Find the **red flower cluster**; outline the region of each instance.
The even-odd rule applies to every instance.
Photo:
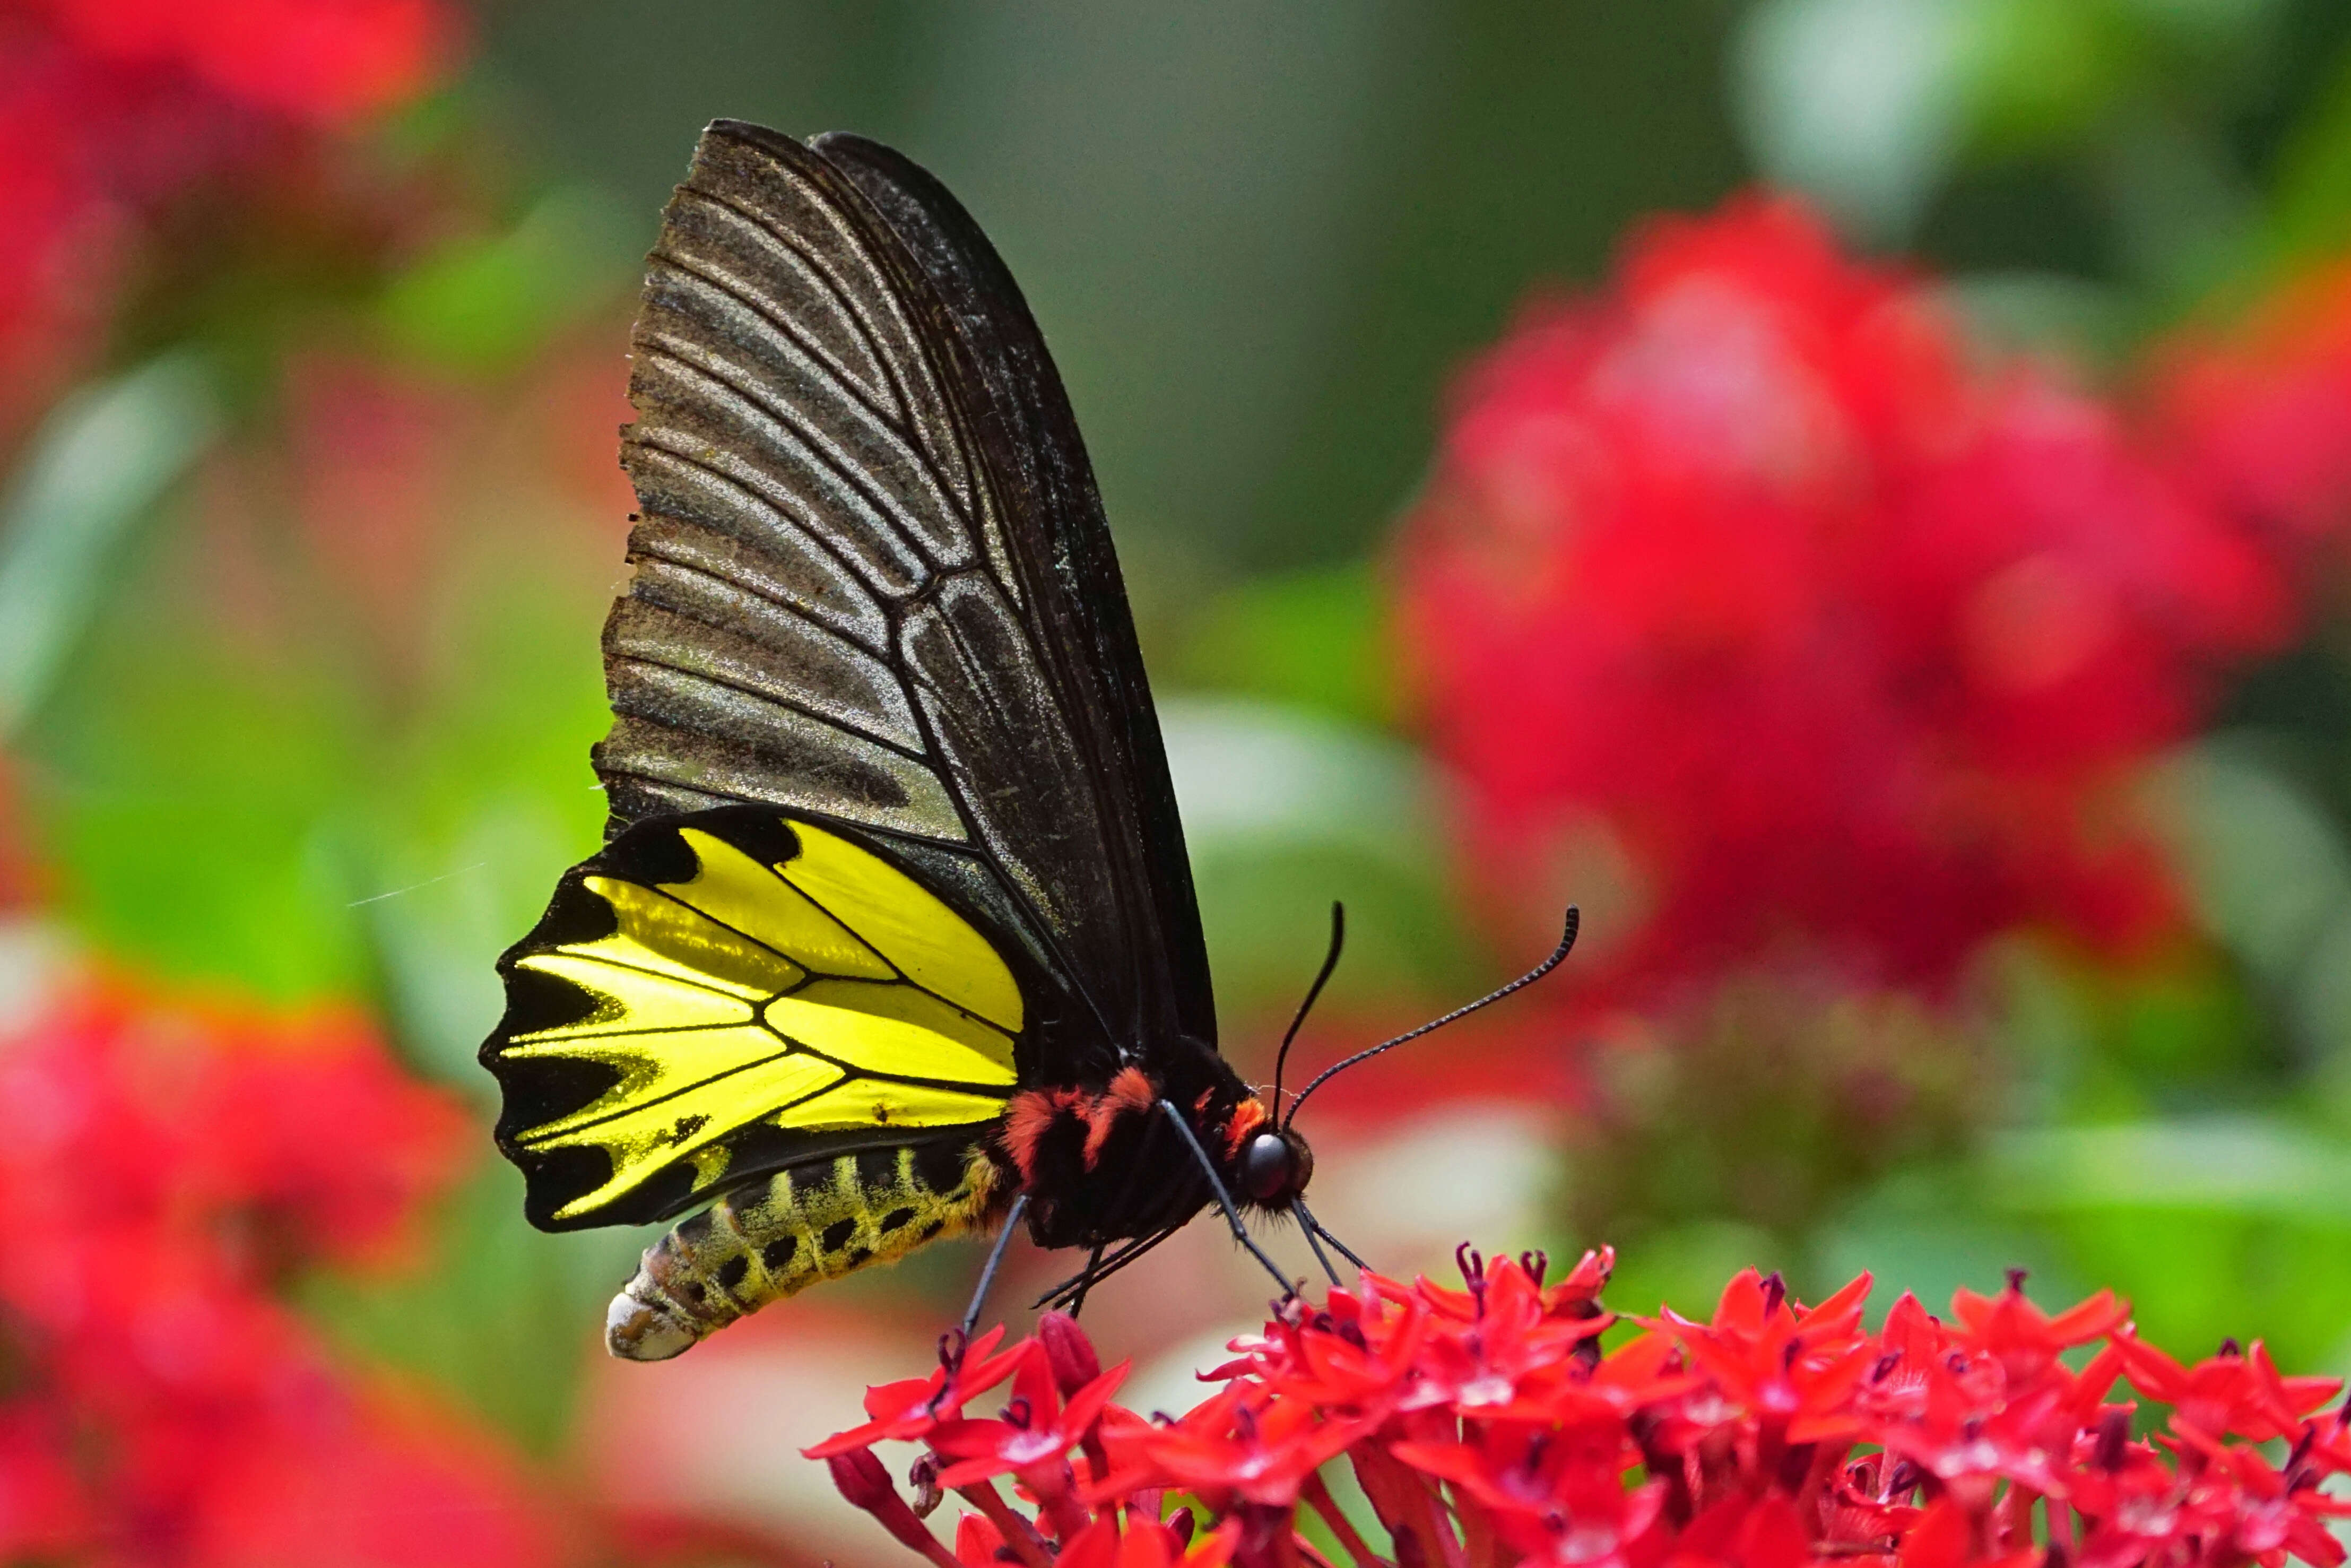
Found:
[[[18,0],[15,8],[43,18],[75,47],[110,64],[182,73],[223,98],[314,122],[334,124],[392,106],[417,93],[445,63],[455,41],[455,17],[439,0]]]
[[[10,387],[0,418],[9,423],[45,404],[90,354],[146,229],[192,204],[222,202],[228,181],[267,165],[279,194],[301,183],[287,174],[308,161],[318,132],[393,105],[423,89],[454,53],[459,29],[443,0],[0,0],[0,206],[9,216],[0,234],[0,383]]]
[[[1497,1568],[1520,1562],[1566,1568],[1792,1568],[1808,1563],[2199,1568],[2345,1561],[2326,1521],[2351,1512],[2320,1483],[2351,1469],[2344,1408],[2314,1416],[2340,1384],[2280,1375],[2258,1343],[2186,1367],[2135,1337],[2125,1306],[2105,1291],[2053,1318],[2028,1301],[2016,1279],[1995,1298],[1960,1291],[1947,1322],[1904,1295],[1876,1333],[1862,1325],[1867,1276],[1809,1309],[1750,1270],[1729,1282],[1710,1322],[1665,1313],[1603,1354],[1607,1253],[1588,1255],[1560,1284],[1545,1286],[1541,1257],[1486,1264],[1464,1249],[1465,1291],[1364,1276],[1316,1308],[1295,1301],[1211,1377],[1225,1386],[1188,1415],[1146,1420],[1107,1403],[1125,1368],[1102,1373],[1074,1322],[1049,1316],[1036,1337],[1003,1350],[991,1333],[926,1379],[873,1388],[867,1424],[818,1446],[845,1496],[941,1568],[1328,1568],[1322,1538],[1362,1568]],[[914,1481],[925,1500],[952,1489],[971,1504],[951,1553],[932,1536],[870,1451],[881,1437],[925,1442]],[[1384,1556],[1328,1488],[1323,1469],[1343,1457],[1390,1544]],[[2116,1393],[2121,1383],[2171,1409],[2161,1433],[2134,1436],[2148,1414]],[[1011,1397],[996,1418],[966,1416],[966,1406],[1008,1379]],[[1036,1507],[1018,1511],[995,1486],[1007,1474]],[[1168,1492],[1191,1500],[1163,1518]]]
[[[2325,559],[2340,574],[2342,541],[2351,524],[2351,263],[2339,262],[2304,276],[2263,301],[2250,317],[2225,332],[2199,325],[2161,346],[2154,359],[2153,392],[2163,444],[2189,482],[2266,536],[2279,553],[2299,569]]]
[[[2142,451],[2116,414],[2039,366],[1984,364],[1921,281],[1841,256],[1824,228],[1793,204],[1748,198],[1703,219],[1657,223],[1638,236],[1605,298],[1537,310],[1467,376],[1429,486],[1408,518],[1399,549],[1401,631],[1428,735],[1465,783],[1472,854],[1510,904],[1552,914],[1571,876],[1590,886],[1594,865],[1623,865],[1648,919],[1628,970],[1705,974],[1792,940],[1900,979],[1943,979],[1989,934],[2043,920],[2106,942],[2143,934],[2168,915],[2168,883],[2145,837],[2117,824],[2115,794],[2133,766],[2193,727],[2218,664],[2272,645],[2288,631],[2288,595],[2260,551]]]
[[[225,1567],[293,1563],[372,1568],[471,1563],[522,1568],[553,1560],[555,1532],[495,1443],[412,1392],[354,1385],[271,1287],[314,1262],[366,1262],[397,1248],[419,1205],[446,1186],[469,1142],[467,1119],[451,1100],[404,1077],[366,1028],[353,1020],[268,1021],[90,990],[0,1041],[0,1559]]]

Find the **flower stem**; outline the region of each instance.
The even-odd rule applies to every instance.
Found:
[[[1301,1496],[1322,1521],[1359,1568],[1389,1568],[1389,1564],[1375,1554],[1341,1509],[1318,1471],[1308,1475],[1301,1490]]]
[[[1008,1506],[992,1482],[982,1482],[958,1489],[958,1494],[986,1516],[1029,1568],[1053,1568],[1053,1558],[1030,1521]]]
[[[1092,1521],[1072,1494],[1072,1475],[1069,1466],[1064,1462],[1057,1474],[1026,1475],[1022,1478],[1052,1521],[1055,1535],[1064,1545]]]
[[[1471,1563],[1490,1564],[1502,1561],[1510,1554],[1501,1550],[1491,1513],[1458,1485],[1447,1488],[1455,1516],[1459,1523],[1467,1560]]]
[[[1464,1568],[1459,1541],[1441,1518],[1432,1491],[1422,1477],[1372,1442],[1364,1442],[1348,1450],[1362,1486],[1395,1542],[1398,1563],[1408,1563],[1416,1552],[1423,1568]]]

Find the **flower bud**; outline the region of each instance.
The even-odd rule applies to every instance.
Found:
[[[870,1448],[861,1448],[829,1456],[826,1460],[834,1484],[846,1500],[869,1512],[880,1506],[883,1498],[896,1495],[887,1471]]]
[[[1049,1364],[1061,1396],[1066,1400],[1102,1375],[1098,1354],[1072,1316],[1057,1311],[1044,1313],[1037,1324],[1037,1336],[1044,1348]]]
[[[870,1448],[857,1448],[828,1457],[826,1460],[833,1483],[846,1500],[872,1516],[901,1543],[932,1555],[937,1544],[896,1489],[886,1469]]]

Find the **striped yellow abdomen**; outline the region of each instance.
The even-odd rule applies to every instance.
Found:
[[[616,1356],[643,1361],[665,1360],[741,1316],[813,1284],[872,1264],[889,1262],[939,1237],[993,1228],[1008,1196],[998,1167],[980,1147],[942,1142],[845,1155],[789,1167],[762,1183],[727,1195],[708,1209],[681,1221],[643,1254],[638,1271],[611,1302],[607,1321],[607,1345]]]

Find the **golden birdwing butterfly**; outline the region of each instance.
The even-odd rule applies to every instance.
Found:
[[[622,455],[642,507],[628,545],[632,575],[603,631],[612,727],[592,754],[611,810],[605,848],[564,875],[540,923],[500,959],[507,1008],[480,1054],[504,1092],[497,1143],[526,1176],[526,1215],[545,1229],[676,1219],[611,1305],[607,1339],[617,1354],[656,1360],[778,1297],[949,1234],[1025,1225],[1040,1245],[1088,1249],[1087,1268],[1048,1299],[1070,1301],[1217,1202],[1238,1240],[1289,1286],[1242,1225],[1241,1207],[1285,1214],[1336,1247],[1302,1202],[1311,1155],[1218,1055],[1208,968],[1173,788],[1111,538],[1066,393],[1018,287],[973,220],[933,177],[888,147],[841,133],[801,141],[726,120],[705,131],[646,263]]]
[[[1017,1208],[1042,1245],[1137,1249],[1184,1223],[1222,1188],[1281,1207],[1302,1184],[1304,1156],[1217,1053],[1209,976],[1173,789],[1110,536],[1066,395],[1020,293],[975,223],[931,176],[884,146],[839,134],[804,144],[761,127],[720,120],[705,132],[646,265],[622,456],[642,506],[628,548],[633,573],[603,632],[613,727],[592,755],[612,810],[606,848],[563,877],[545,918],[500,961],[508,1007],[481,1053],[505,1093],[498,1144],[525,1174],[527,1215],[548,1229],[691,1217],[669,1232],[615,1303],[610,1337],[622,1354],[666,1355],[767,1301],[945,1234],[996,1227]]]

